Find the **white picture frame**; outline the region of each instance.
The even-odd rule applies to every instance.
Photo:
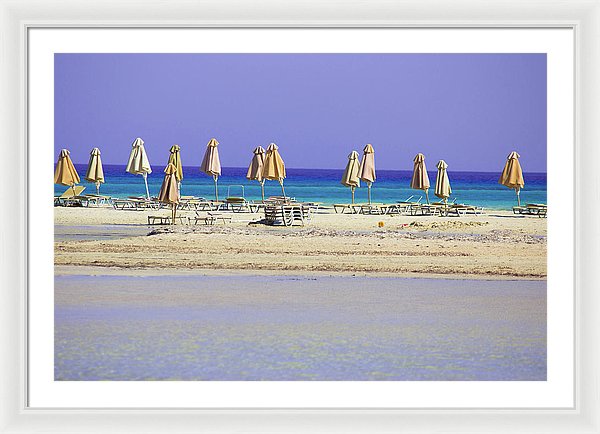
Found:
[[[600,43],[600,0],[578,0],[559,2],[526,0],[516,3],[499,1],[465,0],[449,3],[412,0],[396,3],[379,0],[343,5],[332,0],[280,2],[273,0],[260,0],[249,4],[208,0],[199,4],[180,0],[140,3],[113,0],[91,3],[74,0],[34,2],[26,0],[15,2],[0,0],[0,67],[1,87],[0,135],[3,148],[1,187],[7,202],[1,209],[2,223],[0,230],[2,245],[1,261],[3,284],[0,293],[0,338],[3,351],[0,357],[0,432],[203,432],[450,432],[600,433],[599,356],[600,302],[596,289],[599,280],[593,266],[600,257],[597,244],[600,227],[595,211],[600,194],[598,172],[596,167],[600,129],[595,120],[600,99]],[[33,218],[27,207],[27,115],[26,38],[28,29],[38,27],[90,27],[480,27],[563,27],[575,29],[575,78],[575,215],[576,391],[575,408],[556,410],[473,409],[447,410],[426,409],[418,410],[389,409],[351,410],[303,409],[262,410],[254,409],[208,410],[196,409],[50,409],[28,408],[26,403],[27,343],[27,228]]]

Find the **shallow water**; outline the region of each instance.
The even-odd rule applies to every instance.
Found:
[[[137,236],[146,235],[152,230],[148,226],[142,225],[125,224],[119,225],[82,225],[78,226],[60,225],[54,225],[54,242],[71,241],[111,240]]]
[[[546,380],[546,281],[482,281],[349,277],[237,276],[123,276],[55,276],[55,380]]]

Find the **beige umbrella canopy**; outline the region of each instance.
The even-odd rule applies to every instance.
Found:
[[[269,180],[278,180],[281,186],[283,195],[285,198],[285,192],[283,184],[283,180],[286,176],[285,165],[283,160],[278,151],[278,147],[275,143],[271,143],[266,150],[266,155],[263,168],[263,178]]]
[[[139,137],[134,140],[126,169],[127,172],[136,175],[142,175],[145,183],[147,198],[150,199],[150,198],[147,180],[147,175],[153,172],[152,171],[146,151],[144,145],[144,141]]]
[[[519,161],[520,156],[517,152],[513,151],[509,155],[498,183],[516,191],[518,206],[520,206],[520,191],[524,186],[524,180],[522,170]]]
[[[208,175],[213,177],[215,186],[215,200],[218,201],[218,188],[217,184],[218,178],[221,174],[221,167],[217,145],[218,147],[219,143],[215,138],[211,138],[207,145],[207,146],[202,163],[199,169],[204,172]]]
[[[447,200],[452,192],[447,171],[448,164],[444,160],[440,160],[436,166],[438,170],[436,179],[435,194],[439,198],[443,199],[444,203],[447,203]]]
[[[413,174],[410,187],[414,189],[424,190],[425,192],[427,203],[429,204],[428,190],[430,186],[430,182],[428,176],[425,163],[425,157],[422,153],[418,153],[414,159],[414,165]]]
[[[372,144],[367,144],[363,150],[363,157],[359,169],[359,178],[367,183],[368,191],[368,199],[369,205],[371,202],[371,188],[372,184],[376,179],[374,156],[374,150]]]
[[[264,200],[264,185],[263,172],[265,156],[265,150],[260,145],[253,150],[253,157],[250,163],[247,173],[246,178],[249,180],[254,180],[258,181],[261,186],[261,192],[263,202]]]
[[[177,169],[175,165],[169,162],[164,171],[165,175],[158,195],[158,201],[166,204],[170,204],[172,208],[172,224],[175,223],[176,208],[180,198],[179,195],[177,175]]]
[[[352,198],[352,204],[354,204],[354,198],[355,188],[360,186],[359,170],[360,168],[359,159],[359,155],[357,151],[352,151],[348,157],[348,162],[341,180],[341,184],[351,188]]]
[[[62,149],[59,155],[58,160],[56,166],[54,177],[54,183],[66,186],[70,186],[73,190],[74,195],[75,193],[74,185],[80,182],[80,178],[70,157],[70,152],[66,149]]]
[[[181,159],[180,152],[180,146],[176,144],[170,148],[170,153],[169,157],[168,164],[172,164],[176,167],[175,175],[177,179],[178,185],[182,181],[183,177],[183,172]]]
[[[105,182],[102,163],[100,155],[100,150],[95,147],[91,151],[86,174],[84,178],[90,182],[95,183],[96,187],[97,195],[99,193],[100,184]]]

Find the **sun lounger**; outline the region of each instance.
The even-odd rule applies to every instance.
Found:
[[[163,208],[164,204],[154,199],[149,200],[145,198],[139,197],[129,197],[126,199],[113,199],[112,202],[113,208],[117,210],[127,210],[142,211],[152,209],[157,210]]]
[[[513,214],[529,215],[533,215],[537,216],[541,218],[543,217],[547,217],[547,205],[543,204],[528,204],[525,206],[517,206],[513,207]]]
[[[302,225],[311,220],[310,206],[304,204],[299,203],[295,204],[265,204],[265,220],[267,224],[274,225],[282,223],[285,226],[292,226],[295,222],[299,222]]]
[[[111,204],[113,199],[109,196],[93,194],[87,194],[83,196],[85,196],[87,200],[89,205],[93,205],[98,206],[104,204]]]
[[[163,216],[148,216],[148,225],[172,225],[172,216],[168,215]],[[176,223],[178,220],[180,224],[185,224],[189,223],[188,216],[176,216],[175,219]]]
[[[446,215],[454,214],[458,216],[470,214],[475,215],[479,215],[483,213],[483,208],[476,206],[464,204],[451,204],[453,205],[448,205],[445,211]]]
[[[85,190],[86,186],[75,185],[77,186],[67,188],[62,195],[58,196],[54,196],[54,206],[67,206],[73,204],[78,201],[68,201],[68,199],[72,199],[76,197],[81,195],[81,193]]]
[[[226,209],[230,209],[233,212],[250,212],[249,202],[243,197],[227,197],[224,205]]]
[[[248,204],[250,211],[250,212],[255,213],[259,212],[262,209],[264,209],[265,205],[262,201],[258,202],[249,202]]]
[[[427,204],[418,204],[414,205],[410,205],[410,214],[414,216],[420,215],[425,216],[437,215],[441,215],[444,211],[443,207],[439,205]]]
[[[342,213],[342,214],[347,210],[351,213],[353,213],[353,205],[355,204],[333,204],[333,206],[335,213]]]
[[[271,196],[264,201],[265,204],[288,204],[295,203],[296,201],[294,197],[275,196]]]
[[[422,196],[415,200],[413,200],[414,196],[413,194],[406,199],[402,201],[398,201],[394,204],[389,204],[384,206],[385,210],[385,214],[391,215],[396,214],[413,215],[413,207],[417,207],[416,212],[421,204]]]
[[[223,224],[230,223],[232,219],[231,216],[228,216],[221,213],[215,213],[209,212],[205,215],[201,215],[196,211],[196,215],[188,218],[189,223],[196,225],[200,222],[206,225],[213,225],[218,222],[221,221]]]
[[[207,211],[217,210],[218,205],[204,198],[198,198],[191,196],[182,196],[179,204],[178,205],[178,209],[181,210]]]
[[[387,205],[380,203],[372,203],[370,204],[363,204],[359,205],[355,208],[359,214],[372,215],[381,215],[386,213],[387,209]]]

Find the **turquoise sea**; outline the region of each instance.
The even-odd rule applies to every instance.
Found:
[[[344,169],[299,169],[289,168],[284,182],[286,194],[299,200],[321,202],[328,204],[349,202],[351,198],[350,189],[339,184]],[[516,204],[515,192],[497,183],[500,172],[451,172],[449,174],[452,191],[451,201],[455,197],[457,202],[482,206],[489,209],[509,209]],[[425,201],[424,192],[409,188],[412,171],[378,170],[377,179],[372,188],[372,202],[393,203],[407,198],[412,195]],[[100,193],[116,197],[145,195],[145,189],[142,177],[126,173],[124,165],[104,165],[106,183],[101,186]],[[224,168],[218,182],[220,199],[228,195],[239,196],[243,192],[247,200],[261,200],[261,191],[258,182],[245,179],[247,168]],[[214,184],[212,178],[199,171],[198,167],[184,167],[184,176],[180,194],[214,198]],[[546,173],[524,173],[525,187],[521,193],[522,203],[547,203]],[[163,177],[162,170],[157,168],[148,178],[150,194],[154,196],[158,194]],[[281,195],[281,189],[277,181],[265,181],[265,196]],[[86,169],[86,164],[75,164],[87,193],[95,193],[95,185],[83,180]],[[362,184],[355,192],[356,202],[367,202],[367,186]],[[436,171],[430,171],[429,176],[432,187],[429,192],[431,200],[435,200],[433,189],[435,185]],[[65,190],[65,186],[55,185],[55,194],[60,194]]]

